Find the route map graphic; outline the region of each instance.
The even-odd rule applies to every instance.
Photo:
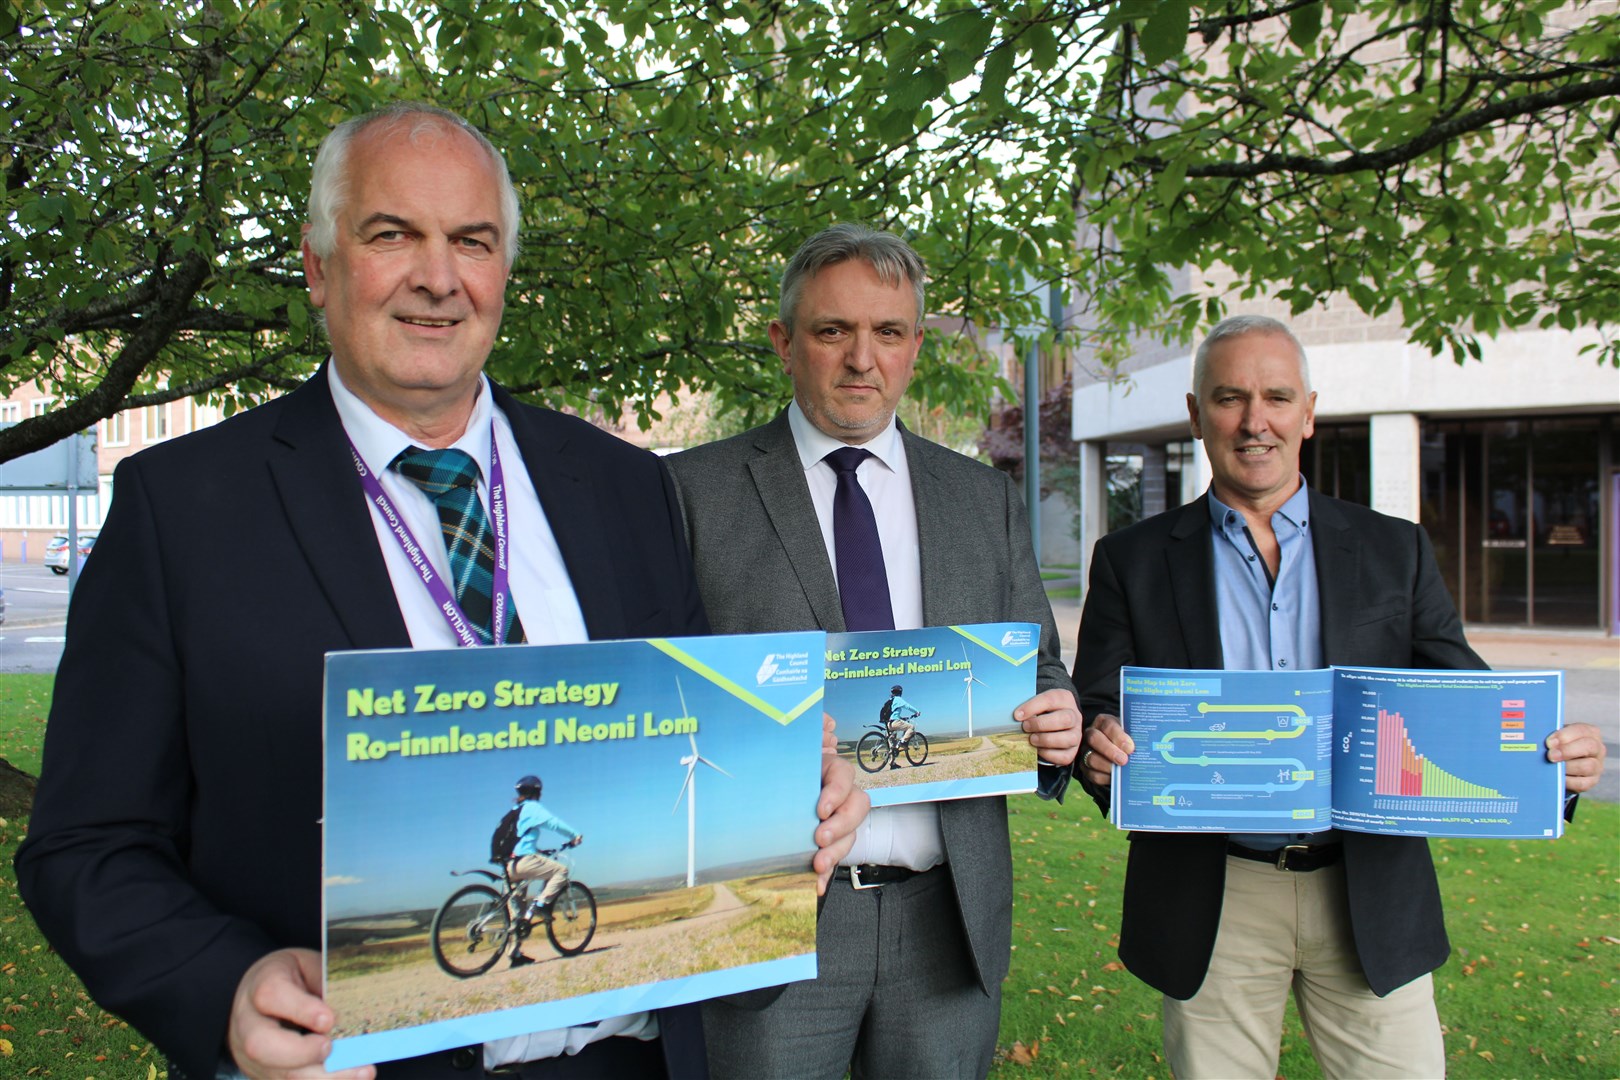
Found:
[[[1121,674],[1121,719],[1137,745],[1128,765],[1116,771],[1109,816],[1121,829],[1303,834],[1334,828],[1408,835],[1543,838],[1561,836],[1563,768],[1544,759],[1545,738],[1561,725],[1562,672],[1475,672],[1342,668],[1298,672],[1169,670],[1126,667]]]
[[[1331,791],[1332,672],[1328,670],[1286,674],[1280,680],[1271,672],[1190,672],[1129,668],[1122,675],[1123,719],[1138,748],[1113,792],[1127,806],[1148,811],[1142,820],[1162,823],[1131,826],[1186,831],[1303,832],[1325,827]]]

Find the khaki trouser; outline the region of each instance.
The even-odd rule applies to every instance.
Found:
[[[1280,871],[1268,864],[1228,856],[1221,920],[1208,974],[1197,994],[1189,1000],[1163,999],[1165,1054],[1178,1080],[1276,1077],[1287,993],[1292,988],[1305,1033],[1325,1078],[1443,1077],[1446,1057],[1429,974],[1379,998],[1373,993],[1360,966],[1352,940],[1343,864],[1308,872]]]
[[[514,882],[540,880],[545,881],[545,888],[538,898],[541,905],[551,901],[569,881],[567,867],[562,863],[543,855],[534,854],[516,857],[508,873],[509,879]]]

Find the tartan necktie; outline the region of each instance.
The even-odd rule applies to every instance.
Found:
[[[494,572],[493,534],[485,511],[476,493],[478,466],[468,453],[455,449],[424,450],[410,447],[393,460],[393,467],[430,497],[436,506],[449,563],[454,595],[466,618],[483,644],[491,644],[493,615],[492,592]],[[505,643],[522,643],[525,636],[514,604],[509,607]]]
[[[871,503],[858,481],[857,470],[862,461],[871,456],[870,451],[853,447],[844,447],[829,453],[824,459],[838,474],[833,506],[834,545],[841,605],[847,631],[892,630],[894,626],[891,601],[878,529]]]

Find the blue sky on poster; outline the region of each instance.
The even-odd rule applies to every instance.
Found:
[[[828,635],[829,655],[851,646],[880,654],[875,660],[829,660],[826,709],[837,721],[837,738],[844,742],[855,741],[876,720],[893,684],[902,686],[905,700],[923,713],[918,726],[926,734],[963,732],[967,725],[967,673],[982,681],[973,685],[974,734],[1012,729],[1011,709],[1034,695],[1039,629],[1031,623],[964,625],[965,630],[1015,659],[1028,657],[1017,665],[949,627],[922,628],[917,630]],[[933,649],[930,656],[882,656],[883,649]],[[1020,644],[1000,647],[1008,632],[1021,632]],[[948,667],[938,672],[910,670],[942,662]],[[902,669],[899,674],[877,674],[894,667]],[[847,670],[856,677],[830,677]],[[875,673],[861,676],[861,669],[870,669]]]
[[[402,689],[408,708],[418,703],[415,687],[433,683],[440,691],[483,689],[490,696],[501,679],[532,685],[619,683],[612,705],[518,705],[446,712],[334,720],[327,748],[326,875],[330,918],[436,906],[462,881],[449,872],[487,865],[489,835],[513,801],[515,780],[532,772],[544,780],[543,805],[586,837],[576,852],[575,875],[596,886],[686,873],[687,805],[678,802],[692,740],[688,733],[647,734],[644,721],[694,716],[698,751],[731,776],[700,767],[697,778],[697,868],[703,869],[777,853],[812,852],[819,779],[820,709],[817,702],[785,725],[642,641],[570,646],[357,653],[329,658],[328,699],[341,715],[349,688]],[[819,683],[822,635],[812,633],[679,641],[781,713],[797,708]],[[464,732],[532,730],[541,718],[549,722],[544,746],[348,761],[346,736],[357,728],[382,741],[447,733],[453,725]],[[556,743],[557,719],[573,717],[586,724],[622,722],[633,714],[635,737],[563,744]],[[811,659],[807,684],[756,685],[769,657],[798,653]]]

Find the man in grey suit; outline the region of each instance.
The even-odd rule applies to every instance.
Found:
[[[671,458],[704,603],[717,633],[817,628],[838,631],[1026,620],[1042,627],[1037,695],[1013,711],[1041,757],[1041,794],[1060,798],[1079,744],[1079,718],[1016,489],[1007,476],[909,433],[894,419],[922,341],[924,266],[900,238],[855,225],[836,225],[807,240],[788,265],[771,338],[794,384],[794,402],[760,429]],[[816,1076],[983,1077],[991,1063],[999,1020],[1000,984],[1009,967],[1011,929],[1011,860],[1004,798],[994,797],[883,808],[872,813],[827,895],[818,925],[818,978],[705,1004],[703,1021],[716,1077]]]

